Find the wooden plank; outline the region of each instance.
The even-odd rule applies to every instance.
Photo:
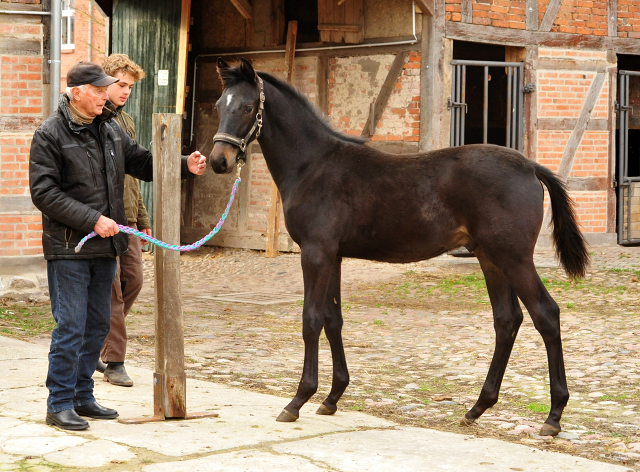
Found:
[[[356,24],[318,24],[318,31],[335,31],[354,32],[358,32],[361,30],[361,26]]]
[[[176,98],[176,114],[183,115],[185,110],[186,88],[186,79],[188,63],[189,41],[190,18],[191,6],[191,0],[182,0],[181,16],[179,32],[179,46],[177,87]]]
[[[435,7],[434,0],[416,0],[415,3],[416,5],[424,15],[432,16],[432,18],[435,14]]]
[[[155,323],[156,329],[155,350],[156,356],[155,375],[162,379],[162,388],[154,389],[154,413],[161,410],[167,418],[184,418],[186,414],[186,380],[184,368],[184,352],[183,319],[180,288],[180,254],[174,251],[156,250],[155,255]],[[180,218],[180,196],[181,171],[181,163],[180,159],[182,116],[175,114],[156,114],[152,116],[154,167],[154,235],[169,244],[179,244]]]
[[[546,32],[550,31],[554,21],[562,5],[563,0],[551,0],[548,5],[547,9],[541,22],[539,28],[540,31]]]
[[[540,118],[538,121],[538,130],[557,130],[561,131],[574,130],[578,122],[578,118]],[[608,119],[590,119],[586,126],[586,130],[593,131],[607,131],[609,128],[609,124]]]
[[[538,30],[538,0],[526,0],[526,29],[532,31]]]
[[[421,93],[420,133],[419,148],[421,152],[449,147],[449,127],[450,113],[447,108],[447,99],[451,92],[451,64],[453,48],[453,41],[444,38],[445,26],[445,0],[434,0],[436,16],[423,15],[421,48],[422,56],[420,85]]]
[[[526,127],[524,135],[524,154],[531,160],[537,161],[537,150],[538,136],[537,132],[538,120],[538,105],[537,101],[538,93],[526,93],[524,96],[524,123]],[[533,63],[538,57],[538,46],[527,46],[524,61],[524,68],[525,84],[532,84],[537,88],[537,72],[533,67]]]
[[[577,49],[585,49],[608,50],[618,54],[637,54],[638,48],[638,40],[631,40],[627,38],[617,38],[605,36],[582,35],[576,34],[518,30],[514,29],[463,23],[459,22],[446,22],[445,37],[449,39],[501,45],[521,46],[524,44],[551,47],[559,47]]]
[[[566,183],[568,191],[600,191],[607,190],[608,186],[608,181],[607,177],[569,177]]]
[[[618,11],[617,0],[607,0],[607,7],[608,11],[607,15],[608,31],[608,36],[613,37],[617,37],[617,25]]]
[[[318,22],[321,42],[342,43],[347,43],[349,44],[362,42],[364,38],[364,13],[363,0],[350,0],[341,4],[337,4],[334,0],[318,0]]]
[[[395,88],[402,73],[408,53],[406,50],[398,53],[391,65],[390,69],[380,90],[376,98],[373,109],[370,113],[364,125],[361,135],[363,137],[371,137],[387,105],[391,94]]]
[[[329,63],[329,58],[323,55],[318,57],[317,70],[317,95],[318,99],[317,104],[320,109],[323,113],[328,114],[328,101],[329,103],[328,94],[328,85]]]
[[[472,23],[473,19],[473,5],[472,0],[461,0],[461,21],[464,23]]]
[[[275,182],[271,180],[271,204],[269,210],[267,232],[267,240],[265,253],[266,257],[278,257],[278,240],[280,223],[281,203],[281,198]],[[286,80],[291,83],[293,80],[293,71],[297,34],[297,21],[290,21],[288,24],[287,40],[285,54],[285,68]]]
[[[546,58],[536,60],[533,65],[536,70],[575,70],[586,71],[605,72],[611,64],[604,60],[585,60],[563,59],[550,59]]]
[[[611,156],[607,174],[607,232],[612,233],[616,232],[617,216],[616,212],[617,202],[616,190],[614,187],[614,182],[617,163],[615,136],[616,136],[617,118],[614,113],[608,113],[609,130],[608,155]],[[618,71],[616,66],[612,66],[608,72],[609,86],[608,97],[608,110],[615,110],[615,106],[618,96],[617,85]]]
[[[42,47],[43,49],[42,78],[43,84],[51,84],[51,67],[49,60],[51,59],[50,40],[51,32],[50,34],[51,16],[43,16],[42,21],[43,29],[42,27],[43,41]],[[51,12],[51,0],[42,0],[42,10]]]
[[[249,20],[253,19],[253,12],[252,5],[246,0],[230,0],[235,7],[245,20]]]
[[[285,23],[284,0],[271,0],[271,45],[277,45],[282,44],[284,36]]]

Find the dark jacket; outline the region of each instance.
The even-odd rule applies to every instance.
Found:
[[[72,121],[68,106],[68,99],[64,93],[60,100],[58,110],[45,120],[36,131],[31,144],[29,168],[30,188],[33,203],[43,214],[43,247],[45,259],[58,259],[114,257],[128,251],[128,235],[122,232],[112,237],[104,238],[97,236],[88,240],[79,253],[75,254],[75,247],[80,239],[92,231],[100,215],[107,216],[123,226],[127,224],[123,200],[125,173],[145,181],[151,181],[153,176],[152,154],[134,140],[113,120],[113,113],[105,108],[102,116],[97,117],[102,145],[89,129]],[[194,175],[188,171],[186,158],[182,158],[182,176]]]

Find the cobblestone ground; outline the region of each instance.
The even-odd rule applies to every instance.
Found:
[[[343,265],[343,335],[352,382],[338,406],[388,418],[401,423],[525,443],[543,449],[559,451],[626,465],[640,472],[640,322],[639,309],[640,248],[592,247],[593,266],[584,280],[569,282],[549,250],[535,254],[539,272],[561,309],[564,354],[571,397],[563,418],[563,431],[557,438],[542,438],[537,433],[550,408],[545,346],[526,313],[502,387],[500,401],[471,428],[459,427],[459,419],[476,400],[489,367],[494,343],[491,309],[480,269],[475,259],[443,256],[421,263],[396,265],[346,259]],[[283,396],[283,408],[294,394],[302,370],[303,344],[301,336],[302,280],[299,255],[290,253],[271,260],[256,251],[209,249],[181,256],[181,268],[187,377],[206,379]],[[144,255],[146,284],[129,318],[129,350],[127,363],[154,368],[153,256]],[[207,298],[231,293],[269,291],[287,295],[290,302],[265,305],[220,301]],[[320,388],[312,401],[321,402],[330,390],[331,366],[329,346],[323,336],[320,348]],[[314,414],[313,408],[302,408],[302,415]]]

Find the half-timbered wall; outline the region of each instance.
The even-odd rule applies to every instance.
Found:
[[[41,284],[45,284],[41,239],[42,235],[41,214],[32,204],[29,192],[28,175],[29,150],[33,133],[42,120],[45,107],[42,44],[43,26],[41,17],[34,15],[14,15],[0,14],[0,298],[20,292],[38,293]],[[13,2],[0,1],[0,9],[13,10],[42,10],[42,5],[28,0]]]

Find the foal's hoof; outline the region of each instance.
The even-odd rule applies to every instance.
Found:
[[[337,409],[337,407],[330,407],[323,403],[320,406],[316,412],[317,415],[332,415],[336,413]]]
[[[298,415],[294,415],[294,414],[285,409],[283,409],[283,410],[280,414],[276,419],[276,421],[281,422],[295,422],[299,417]]]
[[[539,435],[542,436],[556,436],[561,430],[561,428],[557,427],[554,426],[547,423],[544,423],[541,428]]]
[[[460,426],[468,427],[473,425],[475,424],[475,420],[471,420],[465,416],[461,419],[460,424]]]

